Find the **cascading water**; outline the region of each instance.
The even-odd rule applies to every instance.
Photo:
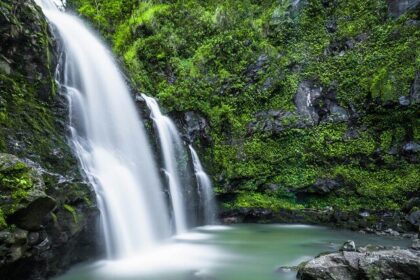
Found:
[[[185,205],[186,201],[183,195],[185,191],[185,186],[182,186],[177,163],[182,155],[184,147],[177,130],[170,118],[162,114],[156,100],[143,94],[142,96],[151,112],[151,117],[153,120],[159,136],[161,150],[164,161],[164,171],[167,177],[169,186],[174,219],[177,234],[187,231],[187,213]]]
[[[166,208],[158,172],[153,159],[145,133],[126,84],[111,55],[102,42],[76,17],[60,11],[54,4],[53,0],[36,0],[62,41],[65,60],[61,66],[63,80],[62,85],[66,90],[70,106],[72,141],[84,172],[97,193],[99,207],[101,211],[107,249],[110,257],[123,258],[136,254],[154,246],[161,239],[170,235],[168,212]],[[175,197],[179,229],[186,229],[186,224],[181,199]],[[169,164],[166,170],[172,174]]]
[[[190,145],[189,147],[190,149],[194,167],[195,174],[197,179],[199,194],[201,205],[203,207],[204,217],[204,224],[209,225],[213,225],[217,223],[217,213],[215,205],[215,198],[210,178],[204,170],[197,154],[193,147]]]

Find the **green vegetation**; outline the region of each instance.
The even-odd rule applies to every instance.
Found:
[[[73,219],[73,220],[76,224],[78,222],[78,218],[77,213],[75,209],[75,208],[70,205],[66,204],[65,205],[64,203],[63,208],[72,215]]]
[[[214,177],[218,193],[238,193],[235,201],[227,203],[226,207],[309,208],[322,208],[328,206],[346,210],[365,209],[399,209],[411,194],[418,193],[420,184],[419,163],[401,152],[404,144],[410,141],[420,141],[420,127],[418,119],[419,104],[404,107],[397,104],[400,96],[409,96],[415,73],[420,71],[420,29],[410,21],[419,20],[419,11],[412,11],[396,19],[391,19],[387,14],[387,0],[303,1],[296,7],[289,0],[268,1],[191,1],[130,1],[114,0],[110,1],[72,0],[71,4],[100,30],[123,62],[137,90],[156,96],[164,107],[173,112],[197,111],[209,119],[212,144],[208,147],[201,143],[206,165]],[[306,80],[312,81],[335,93],[338,104],[349,112],[352,120],[340,123],[324,122],[314,126],[304,127],[289,125],[298,121],[292,117],[281,120],[288,128],[277,134],[261,131],[249,133],[247,128],[257,113],[272,109],[287,112],[296,111],[293,99],[300,82]],[[323,197],[315,196],[297,200],[295,193],[313,184],[318,178],[331,179],[339,178],[342,186],[339,190]],[[279,187],[273,195],[268,187],[273,184]]]
[[[33,189],[34,183],[32,179],[31,169],[16,158],[10,155],[4,154],[0,154],[0,187],[1,191],[0,200],[0,228],[6,226],[6,217],[16,211],[24,203],[30,192]]]

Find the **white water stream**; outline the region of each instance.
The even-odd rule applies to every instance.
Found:
[[[203,208],[204,224],[208,225],[212,225],[216,224],[217,220],[217,213],[215,205],[215,198],[211,181],[209,177],[205,171],[197,154],[193,147],[191,145],[189,146],[193,161],[194,169],[197,180],[200,200],[200,204]]]
[[[84,23],[76,17],[61,11],[49,0],[37,0],[37,4],[41,6],[46,16],[55,29],[60,38],[65,58],[61,66],[63,79],[62,84],[67,90],[70,108],[72,139],[77,155],[84,171],[97,194],[99,207],[102,214],[102,222],[109,256],[117,258],[127,257],[155,246],[162,239],[170,235],[168,216],[158,172],[142,124],[127,86],[111,54],[98,37],[86,27]]]
[[[177,233],[184,233],[187,229],[187,214],[185,206],[186,202],[183,196],[185,186],[182,186],[177,165],[183,150],[183,145],[175,125],[170,118],[162,114],[160,109],[156,100],[143,94],[142,96],[151,112],[151,117],[154,122],[159,135],[160,145],[164,162],[164,171],[167,177],[169,186],[174,219]]]

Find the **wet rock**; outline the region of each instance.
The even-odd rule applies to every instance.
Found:
[[[408,220],[411,224],[415,226],[420,227],[420,210],[412,212],[408,217]]]
[[[410,199],[403,205],[402,210],[408,213],[409,212],[415,207],[419,208],[420,210],[420,198],[418,197],[414,197]]]
[[[393,236],[400,236],[400,233],[399,232],[392,229],[388,229],[384,231],[385,233],[390,235]]]
[[[323,87],[317,86],[312,83],[308,81],[304,81],[299,84],[298,90],[294,98],[294,102],[296,106],[298,113],[303,116],[307,118],[310,122],[314,123],[318,123],[319,119],[319,116],[316,109],[315,105],[315,101],[319,99],[322,95]]]
[[[10,154],[0,154],[0,174],[11,182],[0,191],[2,195],[2,199],[0,199],[0,206],[7,217],[7,223],[14,224],[23,229],[30,230],[35,230],[39,228],[44,218],[56,205],[55,200],[45,193],[45,185],[41,173],[37,170],[26,165],[24,161]],[[9,202],[6,198],[17,194],[18,192],[21,198],[12,200],[14,202]]]
[[[402,96],[398,98],[399,102],[400,105],[405,106],[409,106],[410,104],[410,98],[405,96]]]
[[[29,245],[34,245],[38,244],[40,238],[40,234],[37,232],[33,232],[29,233],[28,237],[28,241]]]
[[[345,242],[340,249],[340,251],[344,251],[351,252],[356,251],[356,246],[354,241],[350,240],[349,240]]]
[[[355,37],[346,39],[342,39],[331,42],[329,46],[324,50],[324,55],[327,56],[337,56],[335,55],[341,56],[345,55],[346,52],[356,47],[357,44],[361,43],[367,39],[368,38],[368,34],[366,33],[362,33]]]
[[[420,251],[420,239],[414,239],[412,242],[411,246],[410,248],[414,250]]]
[[[415,9],[419,6],[420,2],[420,0],[388,0],[388,12],[389,16],[394,18],[398,17],[411,10]]]
[[[0,231],[0,245],[1,243],[6,244],[12,244],[14,242],[14,238],[12,233],[11,232],[7,230],[2,230],[4,231]]]
[[[318,178],[314,184],[308,189],[308,192],[313,193],[320,194],[324,194],[329,193],[335,190],[340,187],[341,184],[338,180],[325,178]]]
[[[197,139],[201,138],[206,140],[207,142],[211,141],[210,137],[208,134],[208,130],[209,128],[207,120],[197,112],[186,112],[185,115],[186,129],[187,127],[186,132],[191,143],[192,143]]]
[[[350,280],[363,279],[417,279],[420,274],[420,254],[414,252],[409,250],[394,249],[392,250],[381,250],[377,251],[361,250],[365,252],[345,251],[323,255],[319,256],[312,260],[301,266],[298,272],[298,279],[304,280],[323,279],[327,280],[334,279],[346,279]]]
[[[255,81],[260,74],[261,73],[263,72],[268,65],[269,59],[268,55],[264,54],[261,54],[257,59],[257,61],[253,64],[252,64],[248,67],[246,75],[251,81],[251,82]]]
[[[335,33],[337,30],[337,24],[335,20],[328,20],[326,24],[326,28],[329,33]]]
[[[408,153],[416,153],[420,152],[420,144],[417,143],[413,141],[411,142],[407,142],[409,143],[404,144],[403,148],[403,152]]]
[[[312,82],[308,81],[302,81],[299,86],[297,92],[294,97],[294,102],[296,106],[298,114],[304,118],[307,123],[314,125],[322,121],[333,122],[341,122],[349,120],[349,114],[345,109],[338,105],[335,95],[335,88],[325,89],[321,86],[319,86]]]

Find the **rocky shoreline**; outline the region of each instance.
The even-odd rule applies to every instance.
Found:
[[[420,239],[414,239],[412,245],[409,249],[391,248],[387,248],[376,246],[357,247],[353,241],[347,241],[338,252],[322,254],[311,260],[298,266],[298,271],[297,278],[301,280],[321,280],[334,279],[349,280],[356,279],[360,280],[365,279],[417,279],[420,275]]]
[[[220,216],[222,223],[226,224],[247,223],[277,223],[290,224],[295,223],[317,225],[322,225],[362,232],[367,233],[372,233],[380,235],[391,235],[411,238],[419,233],[420,221],[416,211],[410,214],[400,212],[384,211],[370,212],[366,211],[354,212],[344,212],[331,209],[320,210],[310,209],[305,209],[291,210],[287,209],[275,210],[259,208],[240,208],[222,211]]]

